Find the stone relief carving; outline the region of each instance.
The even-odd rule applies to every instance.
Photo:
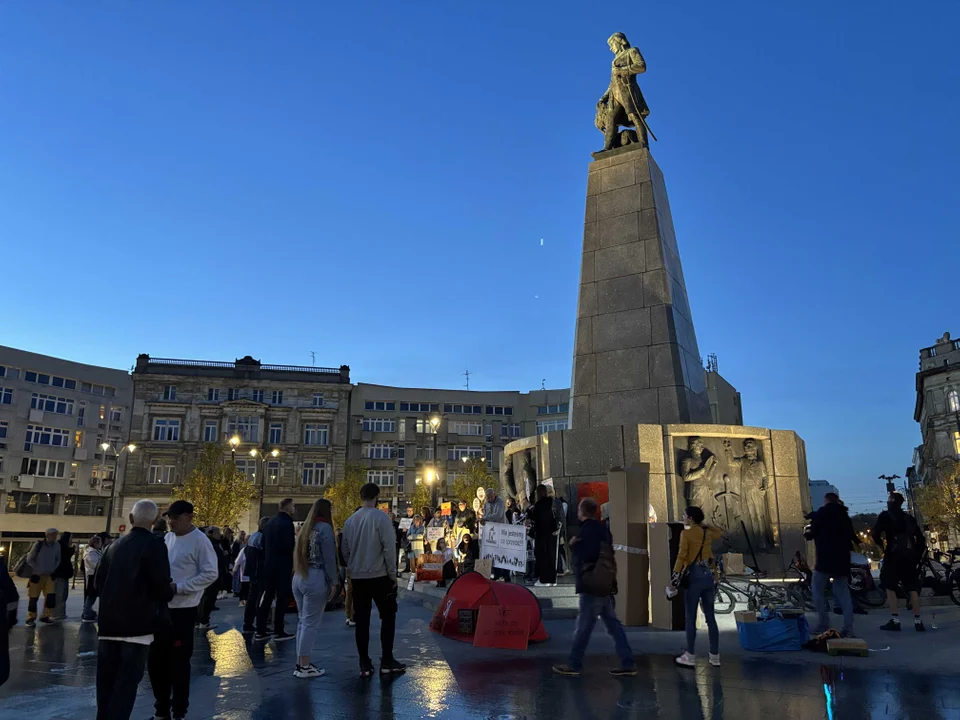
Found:
[[[513,465],[513,456],[504,454],[504,470],[502,476],[501,489],[506,497],[516,501],[518,495],[517,490]]]
[[[535,489],[537,485],[537,477],[532,462],[532,453],[529,451],[524,451],[522,458],[522,470],[524,481],[524,498],[532,498]]]
[[[768,473],[765,461],[759,457],[759,448],[756,440],[748,438],[743,441],[743,455],[739,457],[734,455],[731,441],[727,439],[723,441],[724,450],[730,467],[739,471],[740,505],[740,517],[746,528],[748,536],[755,551],[759,552],[771,549],[774,544],[767,509],[766,493],[768,488]]]
[[[595,125],[605,135],[603,151],[633,143],[647,147],[648,128],[645,121],[649,109],[636,81],[636,76],[646,71],[646,65],[643,57],[637,48],[631,47],[624,33],[616,32],[606,41],[614,55],[609,86],[598,102],[596,108]],[[631,128],[620,132],[620,126]]]

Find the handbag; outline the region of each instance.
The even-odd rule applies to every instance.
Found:
[[[25,553],[18,561],[14,568],[14,574],[21,579],[29,579],[33,574],[32,569],[27,562],[29,553]],[[39,541],[36,545],[40,545]]]
[[[689,588],[689,576],[690,568],[701,560],[702,556],[702,551],[705,543],[706,535],[706,530],[702,528],[703,530],[703,536],[700,549],[696,558],[682,570],[677,586],[685,590]]]

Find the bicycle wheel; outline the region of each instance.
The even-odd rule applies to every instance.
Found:
[[[728,589],[721,587],[717,587],[716,592],[714,606],[714,612],[717,614],[729,614],[734,611],[736,604],[736,598]]]

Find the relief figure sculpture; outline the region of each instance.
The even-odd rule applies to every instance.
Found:
[[[740,487],[742,510],[741,517],[746,527],[748,536],[755,552],[760,552],[772,549],[774,545],[767,508],[766,495],[769,477],[765,461],[759,457],[757,440],[749,438],[743,442],[744,455],[739,457],[735,457],[730,440],[724,440],[724,448],[730,468],[740,472]]]
[[[687,489],[687,497],[690,504],[701,508],[706,518],[713,523],[717,505],[715,496],[718,490],[715,478],[718,461],[716,456],[712,454],[705,454],[702,440],[698,437],[689,437],[688,442],[688,453],[682,460],[680,465],[681,475]]]

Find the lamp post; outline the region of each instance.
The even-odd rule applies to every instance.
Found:
[[[434,468],[432,474],[428,471],[428,480],[431,484],[431,508],[434,509],[438,506],[439,476],[438,467],[439,467],[438,448],[438,432],[442,419],[440,415],[432,415],[429,420],[433,430],[433,456]]]
[[[235,459],[236,451],[238,447],[241,443],[241,439],[238,434],[234,434],[228,441],[231,448],[232,459],[235,464]]]
[[[250,450],[249,455],[255,459],[259,459],[261,470],[261,476],[259,492],[259,507],[257,508],[258,520],[262,507],[264,496],[266,477],[266,462],[268,457],[276,458],[280,455],[280,450],[276,448],[269,451],[266,455],[256,448]]]
[[[111,493],[108,506],[105,532],[108,537],[111,531],[112,516],[119,473],[119,462],[121,454],[125,451],[133,453],[137,447],[133,443],[129,443],[118,451],[114,449],[116,457],[115,462],[115,472],[111,488]],[[106,460],[106,452],[113,447],[109,443],[103,442],[100,447],[103,452],[104,460]]]

